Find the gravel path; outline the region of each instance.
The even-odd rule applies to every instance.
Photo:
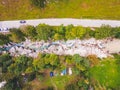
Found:
[[[120,40],[118,39],[113,39],[113,41],[109,41],[104,45],[107,52],[108,50],[109,52],[110,53],[119,53],[120,51]]]
[[[8,21],[0,21],[0,28],[13,28],[13,27],[17,28],[21,26],[22,25],[31,25],[35,26],[41,23],[43,23],[53,26],[58,26],[62,24],[66,26],[67,25],[73,24],[75,26],[82,25],[80,26],[89,27],[99,27],[104,24],[105,25],[110,25],[112,27],[119,27],[120,25],[120,21],[116,20],[106,20],[92,19],[76,19],[68,18],[54,19],[56,18],[52,19],[53,18],[49,19],[40,19],[26,20],[26,23],[22,24],[21,25],[20,20]]]

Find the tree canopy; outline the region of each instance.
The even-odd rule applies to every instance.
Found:
[[[39,24],[36,28],[37,35],[37,39],[40,40],[47,40],[52,37],[52,28],[48,25],[43,24]]]
[[[7,35],[0,34],[0,45],[3,45],[8,43],[9,42],[10,42],[9,36]]]
[[[15,28],[11,28],[10,31],[11,35],[10,39],[14,42],[21,42],[25,40],[24,35],[20,30],[20,29]]]

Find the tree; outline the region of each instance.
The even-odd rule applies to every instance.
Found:
[[[90,38],[95,36],[95,31],[92,30],[88,27],[87,26],[85,36],[84,37],[85,39]]]
[[[4,87],[3,86],[2,90],[21,90],[22,88],[22,84],[24,83],[21,82],[19,77],[15,77],[12,79],[8,80]]]
[[[12,58],[9,54],[4,54],[0,56],[0,69],[1,67],[0,76],[0,81],[7,81],[14,78],[14,74],[13,76],[12,74],[8,72],[8,67],[13,63]]]
[[[36,72],[40,70],[43,70],[45,65],[43,59],[35,59],[32,64],[33,64],[34,69]]]
[[[64,37],[58,33],[56,33],[53,38],[55,39],[53,40],[62,40]]]
[[[112,32],[112,28],[110,26],[106,26],[104,25],[99,28],[96,28],[95,33],[95,38],[98,39],[103,39],[109,37],[111,37],[113,33]]]
[[[53,33],[52,27],[51,27],[48,25],[43,24],[39,24],[36,28],[36,31],[38,35],[37,34],[37,39],[40,40],[47,40],[52,37],[52,33],[53,35],[52,31]]]
[[[13,28],[11,29],[10,30],[11,37],[9,38],[14,42],[21,42],[25,40],[24,35],[19,29]]]
[[[61,35],[65,36],[66,29],[64,25],[63,24],[59,26],[57,30],[57,34],[58,33]]]
[[[77,83],[78,87],[79,85],[80,90],[88,90],[88,85],[84,82],[87,80],[79,80]]]
[[[49,61],[52,66],[58,66],[59,62],[59,59],[57,55],[55,54],[50,54],[49,60],[51,61]]]
[[[42,54],[40,53],[37,58],[33,60],[33,63],[32,63],[35,71],[38,72],[39,70],[43,70],[45,66],[45,61],[44,60],[45,54]]]
[[[29,26],[24,26],[26,27],[22,28],[22,31],[25,35],[26,36],[30,39],[35,40],[35,38],[37,35],[36,30],[34,26],[28,25]]]
[[[67,65],[71,65],[75,63],[74,62],[72,58],[72,56],[68,55],[66,57],[66,61]]]
[[[68,32],[67,30],[67,34],[69,35],[65,36],[69,39],[75,39],[76,38],[83,39],[84,36],[86,32],[86,29],[80,26],[78,26],[73,28],[72,29],[69,33]]]
[[[48,67],[52,69],[54,69],[59,66],[59,57],[55,54],[46,54],[44,60],[46,69],[47,67],[48,69]]]
[[[77,54],[75,54],[72,59],[75,63],[76,68],[77,68],[82,72],[86,71],[89,67],[90,65],[89,60],[87,58],[81,57]]]
[[[65,39],[65,33],[66,31],[65,26],[61,25],[57,28],[55,35],[54,34],[54,39],[57,40]]]
[[[8,36],[9,35],[6,35],[0,34],[0,45],[3,45],[8,43],[9,41],[10,43],[10,40]]]
[[[66,84],[65,90],[80,90],[77,84],[75,83],[77,82],[72,82],[74,83],[71,83],[67,85]]]
[[[7,68],[13,63],[12,58],[9,54],[4,54],[0,56],[0,67],[2,67],[2,73],[6,73],[7,72]]]
[[[120,27],[115,27],[117,28],[113,28],[113,33],[115,38],[120,38]]]
[[[73,25],[69,25],[67,26],[66,27],[65,38],[68,39],[72,38],[71,37],[71,33],[70,33],[73,27],[74,29],[74,26]]]
[[[14,63],[12,64],[11,65],[8,69],[9,69],[9,72],[14,73],[16,75],[21,75],[23,72],[24,74],[27,68],[32,66],[32,59],[33,58],[27,57],[23,55],[24,56],[21,56],[14,58]]]
[[[81,58],[79,54],[75,54],[73,57],[73,61],[76,63],[81,63],[79,62],[83,60],[82,56]]]

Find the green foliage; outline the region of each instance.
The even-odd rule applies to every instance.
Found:
[[[76,68],[77,68],[82,72],[87,70],[90,66],[89,60],[86,58],[81,57],[77,54],[74,55],[72,60],[75,62]]]
[[[41,72],[40,74],[37,74],[36,78],[37,77],[39,81],[43,81],[45,77],[44,76]]]
[[[64,36],[66,31],[65,26],[61,25],[60,25],[57,30],[57,34],[58,33]]]
[[[4,54],[0,56],[0,67],[2,67],[2,73],[6,73],[7,72],[7,68],[11,65],[13,61],[12,62],[12,57],[8,54]]]
[[[25,35],[27,37],[32,40],[35,40],[35,38],[37,35],[35,27],[33,26],[27,25],[29,26],[25,26],[22,30],[22,31]]]
[[[4,35],[0,33],[0,45],[3,45],[9,42],[10,42],[10,40],[8,36],[9,35]]]
[[[119,38],[120,27],[113,28],[107,25],[107,26],[104,25],[99,28],[96,28],[95,31],[91,30],[90,28],[86,28],[81,26],[74,27],[73,25],[69,25],[65,27],[65,26],[62,25],[57,27],[58,28],[54,28],[56,30],[53,30],[53,28],[49,26],[44,24],[40,24],[42,25],[37,26],[37,30],[38,36],[37,35],[38,40],[49,40],[47,39],[51,38],[55,40],[62,40],[62,39],[66,40],[78,38],[78,39],[82,39],[91,38],[93,37],[97,39],[103,39],[108,37],[112,37]]]
[[[20,30],[16,28],[13,28],[11,29],[10,30],[11,37],[9,38],[14,42],[18,42],[16,43],[21,42],[25,40],[24,35]]]
[[[44,59],[35,59],[32,64],[33,64],[34,70],[37,71],[44,69],[45,63],[44,64]]]
[[[36,73],[32,72],[34,73],[29,74],[27,77],[27,81],[29,82],[35,79],[36,77]]]
[[[75,63],[74,62],[72,59],[72,56],[68,55],[66,57],[66,61],[67,65],[71,65]]]
[[[55,27],[44,24],[39,24],[39,25],[35,27],[33,26],[25,26],[18,29],[14,28],[13,28],[9,31],[11,32],[10,34],[6,36],[6,35],[1,34],[0,39],[0,44],[4,44],[9,42],[10,40],[10,39],[14,42],[20,42],[25,40],[25,35],[27,39],[28,38],[32,40],[46,40],[44,41],[51,40],[62,40],[77,39],[75,38],[82,39],[86,39],[94,37],[94,38],[99,39],[103,39],[108,37],[112,37],[119,38],[120,32],[120,27],[113,28],[109,26],[106,26],[104,25],[99,28],[95,28],[96,30],[94,31],[89,28],[87,28],[80,26],[75,27],[72,25],[65,26],[61,25],[62,26],[57,26]]]
[[[27,83],[27,85],[26,83],[22,89],[23,90],[33,90],[33,88],[31,84],[29,83]]]
[[[32,63],[35,71],[43,70],[45,66],[45,60],[44,60],[46,55],[45,54],[41,54],[41,52],[36,59],[34,59],[33,63]]]
[[[67,26],[66,27],[65,38],[68,39],[69,39],[71,35],[70,31],[73,30],[71,29],[75,27],[73,25],[69,25]]]
[[[120,78],[119,80],[120,73],[120,69],[119,71],[120,65],[118,64],[116,64],[116,60],[111,58],[108,58],[103,61],[98,65],[97,65],[90,69],[90,73],[91,81],[93,80],[95,81],[91,83],[95,85],[93,86],[101,84],[99,85],[104,86],[106,87],[109,88],[116,90],[119,90],[116,88],[120,88],[119,85],[120,87]]]
[[[45,90],[55,90],[53,86],[47,86],[49,87]]]
[[[47,0],[29,0],[33,3],[32,4],[40,8],[44,8],[45,7],[47,2],[45,1]]]
[[[75,84],[70,84],[66,86],[65,89],[66,90],[79,90],[79,86],[78,88]]]
[[[114,58],[116,59],[116,64],[119,65],[120,65],[120,55],[116,54],[114,54]]]
[[[113,28],[113,32],[115,35],[114,34],[115,38],[116,38],[120,39],[120,27],[115,27],[117,28]]]
[[[25,71],[25,73],[31,73],[35,71],[32,65],[30,67],[29,65]]]
[[[53,38],[55,39],[53,40],[62,40],[64,37],[61,35],[57,33],[56,33]]]
[[[87,90],[88,90],[88,86],[85,82],[85,80],[79,80],[77,83],[78,87],[79,85],[80,90],[82,89]]]
[[[58,65],[59,67],[59,60],[58,55],[54,54],[39,54],[38,58],[34,60],[32,64],[33,64],[33,66],[36,71],[45,69],[46,68],[52,68],[53,69],[57,67]]]
[[[79,75],[80,74],[80,70],[78,68],[74,67],[73,69],[73,73],[76,75]]]
[[[48,65],[50,65],[49,69],[50,68],[53,70],[57,70],[61,67],[60,65],[64,64],[66,59],[66,57],[66,56],[59,56],[58,58],[58,55],[52,54],[39,54],[38,58],[34,59],[34,60],[31,58],[25,56],[21,56],[13,58],[14,63],[13,61],[8,67],[8,71],[2,75],[2,80],[6,80],[8,82],[5,87],[6,88],[11,88],[11,90],[14,88],[18,88],[18,87],[23,89],[24,87],[26,88],[30,88],[23,85],[26,83],[26,84],[29,83],[31,81],[32,81],[36,78],[37,78],[41,81],[39,82],[44,81],[45,77],[46,79],[46,75],[47,74],[43,73],[47,68],[45,67]],[[67,82],[68,83],[72,78],[73,80],[73,76],[72,75],[70,76],[60,76],[59,78],[57,77],[53,78],[53,80],[57,86],[58,88],[62,88],[62,90],[65,86]],[[67,56],[68,59],[73,60],[72,57],[73,56]],[[26,81],[24,81],[24,76],[26,79]],[[42,73],[43,74],[39,74],[39,72],[42,72]],[[15,84],[17,81],[18,85]],[[2,58],[0,59],[4,60],[4,58]],[[8,56],[7,60],[9,58]],[[61,59],[61,63],[60,61]],[[71,64],[72,66],[72,63]],[[14,86],[15,85],[17,86]]]
[[[59,59],[57,55],[55,54],[50,54],[49,61],[52,66],[58,66],[59,63]]]
[[[36,28],[36,30],[37,34],[38,34],[36,38],[39,40],[47,40],[51,38],[53,34],[53,32],[51,31],[53,31],[51,26],[43,24],[39,24]]]
[[[94,31],[88,27],[87,26],[86,31],[84,38],[87,39],[94,37],[95,37],[95,31]]]
[[[109,37],[110,37],[114,34],[112,32],[112,28],[109,26],[103,26],[105,25],[101,26],[101,27],[96,29],[95,32],[95,38],[98,39],[103,39]]]
[[[6,81],[7,83],[7,81],[11,80],[17,76],[11,73],[7,72],[6,73],[2,73],[0,76],[1,77],[1,81]]]
[[[81,63],[79,62],[83,60],[83,59],[79,54],[75,54],[73,57],[73,61],[76,63]]]
[[[50,77],[50,82],[48,79],[47,81],[48,83],[52,83],[53,86],[53,84],[57,86],[54,88],[57,88],[59,90],[64,90],[64,89],[68,83],[72,81],[73,79],[74,81],[75,76],[63,75],[65,76],[59,76],[51,78]],[[73,90],[75,90],[74,88]]]
[[[66,86],[65,89],[66,90],[76,90],[76,86],[75,88],[74,84],[70,84]]]
[[[85,35],[86,32],[86,29],[80,26],[77,26],[77,27],[72,28],[70,31],[67,31],[67,34],[66,35],[67,35],[66,37],[67,37],[67,39],[75,39],[75,38],[83,39]],[[69,32],[69,33],[68,33]]]
[[[45,0],[48,2],[44,9],[42,9],[36,8],[36,5],[32,4],[31,6],[32,1],[38,5],[39,6],[44,6],[44,4],[40,5],[40,2],[37,2],[42,0],[24,0],[26,1],[21,0],[15,1],[17,2],[7,0],[6,2],[5,0],[5,4],[1,4],[0,6],[1,14],[0,19],[1,21],[8,20],[15,20],[30,19],[47,18],[76,18],[81,19],[79,18],[88,19],[111,19],[120,20],[120,1],[118,0],[109,0],[109,2],[106,0],[92,0],[92,2],[89,0]],[[2,3],[2,0],[0,0],[0,3]],[[55,2],[52,2],[53,1]],[[58,2],[59,1],[61,2]]]
[[[55,32],[53,38],[55,40],[60,40],[65,39],[65,33],[66,31],[65,26],[61,25],[60,26],[55,28]]]
[[[25,72],[27,68],[32,66],[32,58],[31,58],[24,56],[18,56],[20,57],[16,57],[13,64],[10,64],[12,65],[8,68],[10,72],[16,74],[14,75],[19,75]]]
[[[14,78],[11,80],[9,80],[1,90],[21,90],[22,88],[19,81],[18,82],[18,78],[14,77],[16,78]]]

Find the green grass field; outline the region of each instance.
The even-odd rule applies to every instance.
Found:
[[[98,65],[92,68],[91,67],[90,74],[90,75],[93,81],[93,78],[97,83],[93,83],[97,85],[98,83],[101,84],[103,86],[105,86],[109,88],[114,88],[112,89],[116,88],[120,88],[119,85],[120,87],[120,77],[119,79],[120,75],[120,69],[119,71],[120,68],[119,64],[116,63],[115,59],[111,59],[107,58],[109,59],[103,61]]]
[[[40,9],[31,5],[30,0],[0,0],[0,20],[7,20],[24,19],[30,19],[47,18],[82,18],[101,19],[115,19],[120,20],[120,0],[87,0],[64,0],[59,3],[50,3],[46,8],[42,9]]]
[[[48,76],[43,79],[45,80],[41,81],[35,80],[31,82],[31,83],[33,90],[41,90],[41,88],[45,88],[49,86],[50,88],[51,86],[54,87],[55,90],[65,90],[65,86],[71,83],[72,83],[72,80],[73,82],[76,78],[76,76],[72,75],[71,76],[67,75],[63,76],[58,76],[52,77],[52,78]],[[48,90],[47,88],[46,90]]]

